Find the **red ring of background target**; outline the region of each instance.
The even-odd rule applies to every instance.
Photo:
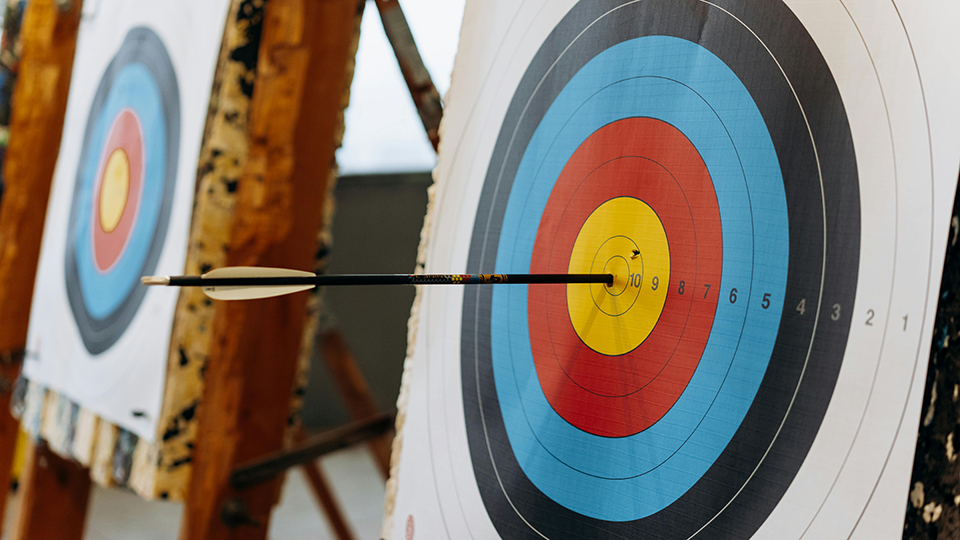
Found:
[[[143,137],[141,124],[136,114],[132,109],[127,108],[120,111],[113,121],[100,158],[92,202],[93,259],[98,271],[107,273],[120,258],[128,243],[139,213],[139,206],[143,189],[144,162]],[[104,231],[100,223],[100,201],[103,176],[107,162],[112,153],[119,148],[126,153],[129,164],[129,188],[125,205],[121,218],[114,230],[110,232]]]
[[[613,197],[634,196],[649,205],[661,218],[670,248],[671,277],[662,315],[650,335],[635,349],[619,357],[599,354],[583,344],[573,327],[567,310],[566,287],[531,285],[528,290],[528,308],[531,345],[538,378],[546,398],[559,415],[578,428],[598,436],[619,437],[636,434],[657,422],[677,401],[695,371],[710,334],[717,305],[718,294],[698,295],[708,283],[719,289],[722,266],[722,234],[719,209],[712,181],[696,148],[678,129],[658,119],[628,118],[606,125],[584,141],[566,164],[551,193],[540,222],[531,262],[531,273],[567,273],[570,255],[582,224],[599,205]],[[679,281],[685,281],[685,294],[679,294]]]

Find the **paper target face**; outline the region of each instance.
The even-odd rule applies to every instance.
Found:
[[[157,436],[178,295],[148,290],[139,282],[143,275],[180,275],[184,270],[201,145],[229,0],[194,1],[172,0],[161,11],[152,5],[121,0],[100,0],[98,9],[85,13],[80,24],[62,137],[48,206],[32,304],[23,375],[33,383],[55,392],[107,421],[152,442]]]
[[[423,291],[408,415],[401,468],[398,515],[433,516],[439,537],[566,538],[847,538],[873,529],[897,531],[906,494],[885,490],[910,467],[895,446],[910,425],[916,375],[930,343],[922,330],[939,274],[933,216],[938,215],[930,120],[906,28],[892,3],[872,13],[868,5],[686,0],[612,0],[599,2],[523,3],[489,40],[501,47],[491,61],[482,45],[461,53],[457,69],[478,64],[454,98],[469,94],[476,101],[452,113],[446,129],[462,129],[441,158],[437,205],[432,221],[428,271],[450,267],[478,273],[611,273],[615,283],[478,287],[458,295],[432,290]],[[954,193],[957,165],[951,161],[939,188]],[[879,51],[877,35],[898,35]]]
[[[140,284],[140,276],[153,274],[165,242],[176,180],[180,140],[180,99],[176,73],[163,43],[153,30],[141,27],[130,30],[105,73],[96,92],[85,131],[68,227],[65,261],[66,291],[83,343],[92,355],[108,350],[126,330],[138,310],[146,291]]]

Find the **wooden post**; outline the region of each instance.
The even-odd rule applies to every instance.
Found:
[[[47,204],[61,139],[80,18],[81,1],[32,0],[26,14],[22,30],[23,50],[20,74],[14,97],[15,102],[10,127],[11,136],[5,159],[5,190],[0,207],[0,510],[5,506],[9,476],[18,434],[18,423],[9,412],[12,386],[18,375],[26,344],[28,322]],[[44,473],[28,469],[24,474],[40,476]],[[28,462],[36,463],[35,456],[28,456]],[[36,487],[46,486],[46,482],[38,481]]]
[[[21,489],[13,531],[10,536],[11,540],[82,540],[91,486],[89,470],[78,463],[61,458],[55,454],[42,442],[28,444],[23,476],[20,483]]]
[[[228,264],[290,267],[306,270],[312,269],[327,177],[342,124],[343,95],[352,63],[352,47],[362,0],[270,0],[267,6],[249,127],[250,150],[238,186]],[[192,476],[181,531],[181,540],[266,538],[271,509],[278,499],[281,477],[238,494],[228,484],[230,472],[237,464],[283,447],[307,300],[306,293],[265,300],[218,304],[213,323],[213,343],[207,365],[206,385],[199,411],[199,424]],[[225,507],[233,518],[229,526],[223,518]]]

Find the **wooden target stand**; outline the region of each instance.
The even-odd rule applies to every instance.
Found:
[[[380,417],[289,450],[303,435],[290,410],[297,410],[319,317],[319,296],[293,295],[255,303],[211,304],[196,290],[184,290],[178,301],[161,423],[178,429],[160,445],[149,445],[82,411],[68,429],[87,431],[90,446],[80,453],[72,436],[67,446],[54,436],[57,453],[44,441],[28,445],[12,539],[82,539],[92,477],[100,483],[123,485],[148,498],[178,498],[176,490],[187,493],[180,539],[266,538],[271,510],[278,500],[284,468],[303,463],[310,484],[339,538],[352,538],[321,471],[309,457],[317,452],[367,438],[383,476],[389,471],[390,434],[376,437],[391,420]],[[329,232],[330,196],[335,179],[334,152],[340,141],[364,0],[232,0],[204,134],[186,273],[230,264],[322,269],[323,260],[315,260],[317,241]],[[23,53],[6,162],[7,190],[0,206],[0,425],[0,471],[9,471],[20,424],[8,411],[26,344],[27,326],[46,206],[61,138],[82,0],[32,0],[23,25]],[[440,100],[424,68],[396,0],[376,1],[427,131],[436,148]],[[377,412],[368,387],[338,330],[320,334],[320,346],[352,415],[359,420]],[[15,390],[24,416],[45,414],[41,435],[63,428],[49,412],[67,400],[27,384]],[[237,468],[252,461],[251,468],[267,466],[266,481],[236,482]],[[5,502],[7,490],[0,490],[0,506]]]

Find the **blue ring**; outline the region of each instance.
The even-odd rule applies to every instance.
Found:
[[[141,123],[144,148],[143,159],[144,175],[139,213],[126,248],[112,268],[104,274],[97,270],[93,258],[92,232],[93,218],[91,214],[100,159],[87,159],[80,173],[79,207],[73,227],[74,235],[70,240],[75,246],[80,289],[85,304],[91,316],[98,319],[103,319],[118,309],[134,286],[139,286],[140,272],[150,249],[160,213],[166,174],[166,128],[160,90],[150,71],[142,63],[129,63],[119,72],[91,132],[89,151],[93,156],[101,156],[113,122],[122,109],[129,108],[135,111]]]
[[[592,435],[570,425],[548,405],[536,374],[529,342],[526,287],[510,287],[494,290],[491,317],[492,357],[497,393],[508,437],[519,465],[535,486],[551,499],[577,513],[609,521],[629,521],[652,515],[686,493],[718,457],[741,424],[763,377],[779,328],[789,255],[786,197],[777,157],[765,124],[751,96],[733,72],[711,52],[691,42],[674,37],[650,36],[619,43],[593,58],[568,83],[551,106],[532,137],[518,169],[503,220],[495,272],[528,272],[540,217],[558,175],[578,146],[598,128],[625,117],[651,117],[672,124],[687,136],[701,154],[715,184],[723,228],[724,256],[720,295],[714,325],[698,369],[674,407],[656,424],[632,437],[608,438]],[[727,293],[736,286],[740,296],[736,305],[727,301]],[[759,308],[763,293],[771,293],[769,310]],[[762,262],[753,260],[753,253],[763,253]]]

